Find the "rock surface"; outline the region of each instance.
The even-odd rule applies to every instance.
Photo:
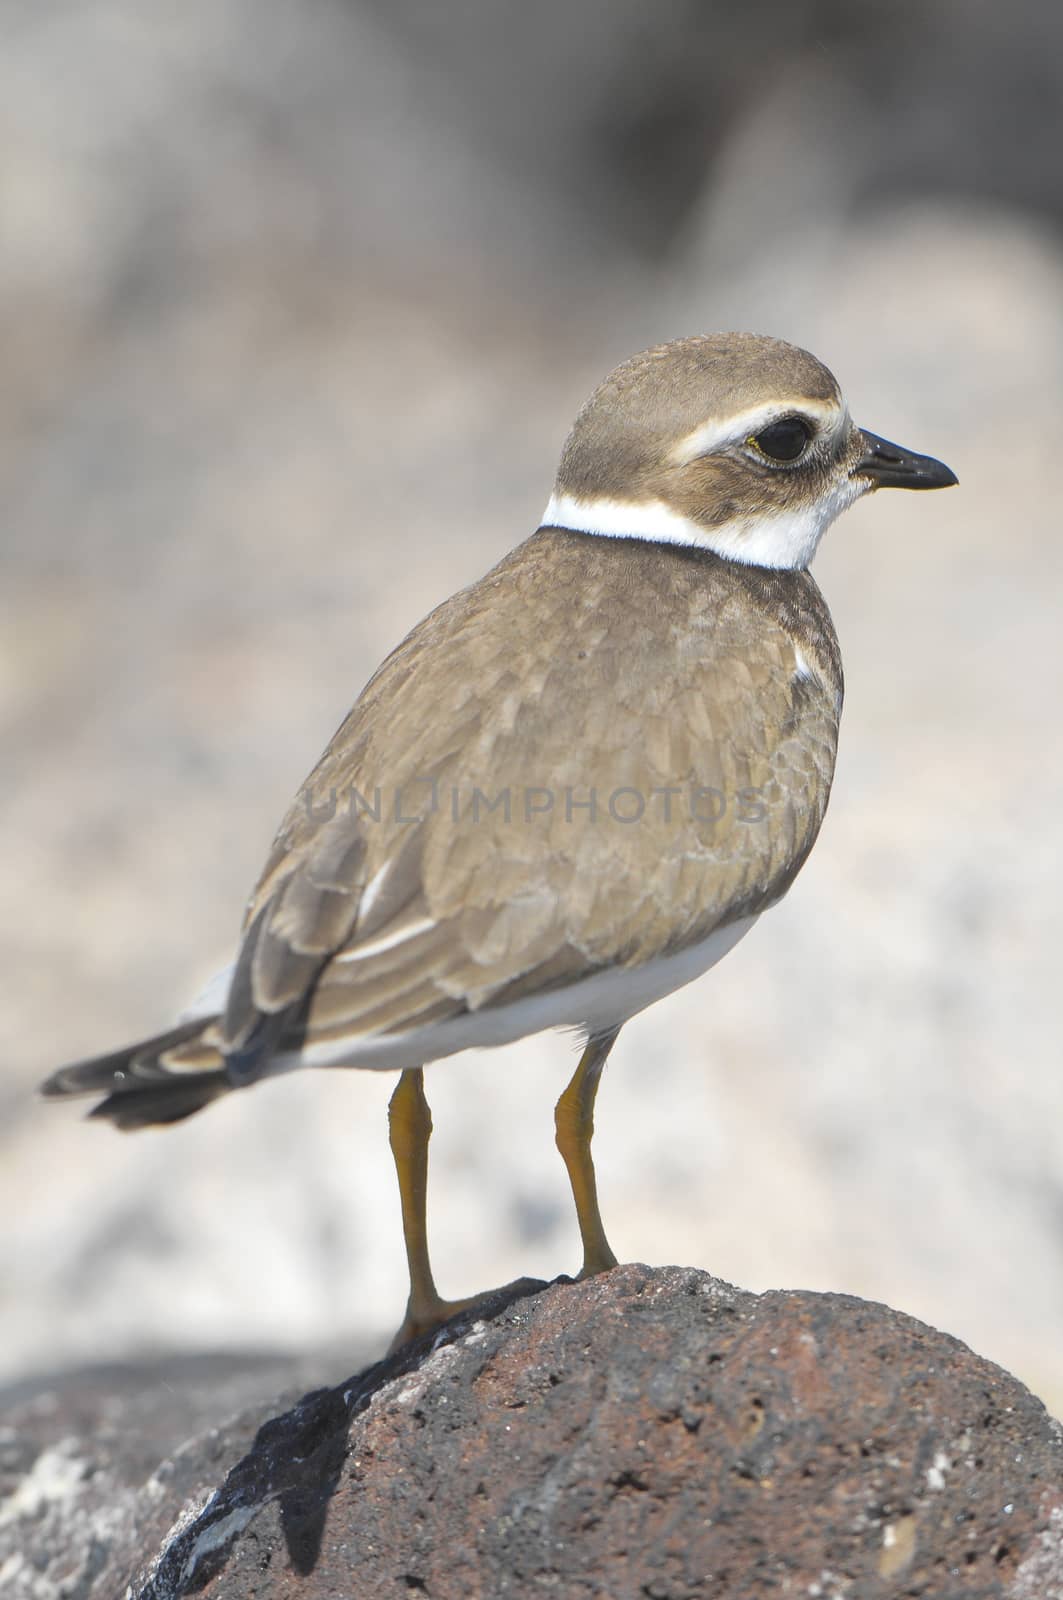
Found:
[[[176,1507],[207,1497],[240,1451],[250,1446],[261,1413],[278,1409],[278,1392],[287,1391],[293,1401],[311,1383],[333,1380],[344,1368],[343,1361],[320,1355],[311,1367],[288,1359],[246,1355],[156,1359],[134,1366],[101,1366],[0,1389],[0,1595],[5,1600],[82,1600],[124,1593],[125,1581],[147,1552],[156,1549],[172,1527]],[[246,1413],[247,1423],[229,1418]]]
[[[5,1599],[169,1600],[195,1593],[216,1600],[427,1595],[439,1600],[535,1595],[734,1600],[789,1594],[869,1600],[1060,1600],[1063,1595],[1063,1432],[1024,1387],[950,1337],[874,1303],[802,1292],[745,1293],[695,1270],[627,1266],[594,1281],[511,1297],[347,1381],[306,1395],[293,1406],[258,1401],[232,1420],[173,1446],[269,1378],[268,1368],[227,1377],[184,1374],[180,1411],[155,1381],[21,1397],[2,1436],[5,1499],[0,1502],[0,1587]],[[153,1464],[167,1429],[166,1460]]]

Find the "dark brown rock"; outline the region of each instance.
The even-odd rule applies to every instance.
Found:
[[[124,1593],[127,1577],[167,1539],[182,1505],[202,1505],[241,1453],[250,1448],[263,1417],[277,1412],[279,1391],[287,1390],[293,1402],[310,1382],[335,1377],[346,1364],[326,1352],[310,1362],[257,1354],[156,1357],[136,1365],[105,1365],[27,1381],[0,1390],[0,1596],[9,1600],[107,1600]]]
[[[184,1447],[142,1490],[138,1527],[166,1532],[144,1545],[130,1593],[137,1600],[170,1600],[195,1592],[213,1600],[427,1595],[437,1600],[535,1595],[683,1600],[793,1595],[870,1600],[1063,1600],[1063,1433],[1025,1388],[951,1338],[881,1306],[839,1296],[791,1293],[746,1294],[696,1271],[629,1266],[582,1285],[563,1284],[511,1301],[489,1318],[455,1323],[432,1345],[406,1351],[343,1385],[309,1394],[290,1411],[242,1420]],[[54,1586],[10,1593],[121,1595],[130,1574],[102,1539],[97,1570],[67,1591],[44,1566],[35,1575]]]

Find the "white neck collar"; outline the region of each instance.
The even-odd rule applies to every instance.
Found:
[[[631,502],[609,498],[583,498],[556,491],[551,497],[543,514],[541,525],[606,537],[625,538],[704,549],[748,565],[790,570],[808,567],[826,528],[870,486],[860,480],[846,479],[835,486],[815,504],[796,511],[780,511],[758,517],[738,517],[717,527],[706,527],[679,514],[660,500]]]

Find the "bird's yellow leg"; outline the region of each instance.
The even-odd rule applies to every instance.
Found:
[[[410,1286],[405,1318],[389,1349],[393,1350],[447,1321],[450,1316],[474,1303],[470,1300],[446,1301],[438,1293],[431,1269],[427,1238],[426,1214],[428,1147],[433,1124],[423,1085],[423,1069],[403,1070],[389,1105],[389,1136],[398,1178]]]
[[[619,1031],[615,1029],[588,1041],[573,1077],[557,1103],[555,1111],[556,1143],[567,1169],[576,1209],[583,1249],[583,1263],[579,1278],[584,1279],[616,1265],[616,1258],[609,1245],[600,1214],[591,1148],[594,1127],[593,1110],[602,1071]]]

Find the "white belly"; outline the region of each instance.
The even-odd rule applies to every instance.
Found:
[[[403,1035],[371,1035],[307,1045],[302,1052],[274,1058],[268,1072],[286,1072],[305,1066],[405,1070],[469,1049],[499,1046],[550,1028],[571,1027],[591,1035],[616,1027],[660,999],[703,974],[735,946],[756,921],[755,915],[728,924],[699,944],[636,968],[611,970],[558,989],[520,999],[509,1005],[466,1014]]]

